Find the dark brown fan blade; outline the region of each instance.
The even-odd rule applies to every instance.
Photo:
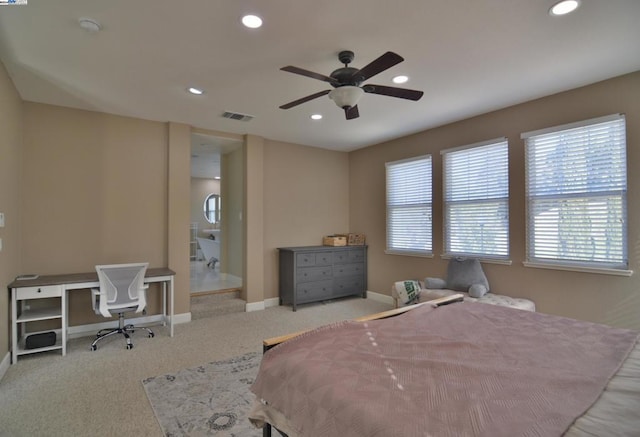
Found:
[[[407,89],[401,88],[384,86],[380,85],[371,85],[367,85],[362,88],[367,93],[371,93],[400,98],[416,101],[422,97],[424,93],[421,91]]]
[[[359,117],[359,112],[358,107],[357,105],[352,107],[344,109],[346,118],[348,120],[354,119]]]
[[[362,82],[403,61],[405,59],[393,52],[388,51],[352,75],[352,78],[358,82]]]
[[[316,98],[329,94],[330,90],[325,90],[320,92],[319,92],[299,99],[286,104],[280,106],[279,108],[282,109],[288,109]]]
[[[331,83],[336,83],[336,80],[328,76],[321,74],[302,69],[297,67],[291,66],[281,67],[281,70],[301,75],[319,80]]]

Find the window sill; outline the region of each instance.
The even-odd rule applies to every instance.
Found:
[[[406,251],[390,249],[386,249],[384,254],[391,255],[409,256],[413,257],[432,258],[433,258],[433,253],[422,252],[412,251]]]
[[[442,254],[440,259],[450,260],[450,259],[459,257],[466,258],[476,258],[482,263],[496,264],[503,265],[512,265],[512,261],[509,259],[505,259],[485,257],[480,256],[476,255],[449,254]]]
[[[607,275],[622,276],[629,277],[633,274],[633,270],[629,270],[606,268],[587,267],[567,265],[535,262],[530,262],[526,261],[522,263],[525,267],[547,269],[569,271],[587,273],[603,274]]]

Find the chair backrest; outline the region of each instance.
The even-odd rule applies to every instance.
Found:
[[[144,279],[148,263],[131,263],[127,264],[97,265],[96,268],[100,285],[100,297],[99,310],[102,315],[109,317],[111,313],[123,308],[136,307],[136,312],[142,311],[146,305],[146,295],[144,287]]]

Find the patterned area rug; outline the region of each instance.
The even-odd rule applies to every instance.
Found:
[[[228,360],[211,362],[195,368],[181,370],[176,373],[147,378],[142,382],[158,421],[166,437],[189,436],[248,437],[263,435],[262,430],[256,429],[247,418],[253,402],[254,396],[249,389],[255,378],[261,361],[261,354],[249,353]]]

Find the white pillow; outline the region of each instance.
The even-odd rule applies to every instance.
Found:
[[[396,282],[394,286],[397,294],[400,300],[404,304],[408,304],[418,300],[420,293],[420,286],[419,281],[415,280],[408,280]]]

